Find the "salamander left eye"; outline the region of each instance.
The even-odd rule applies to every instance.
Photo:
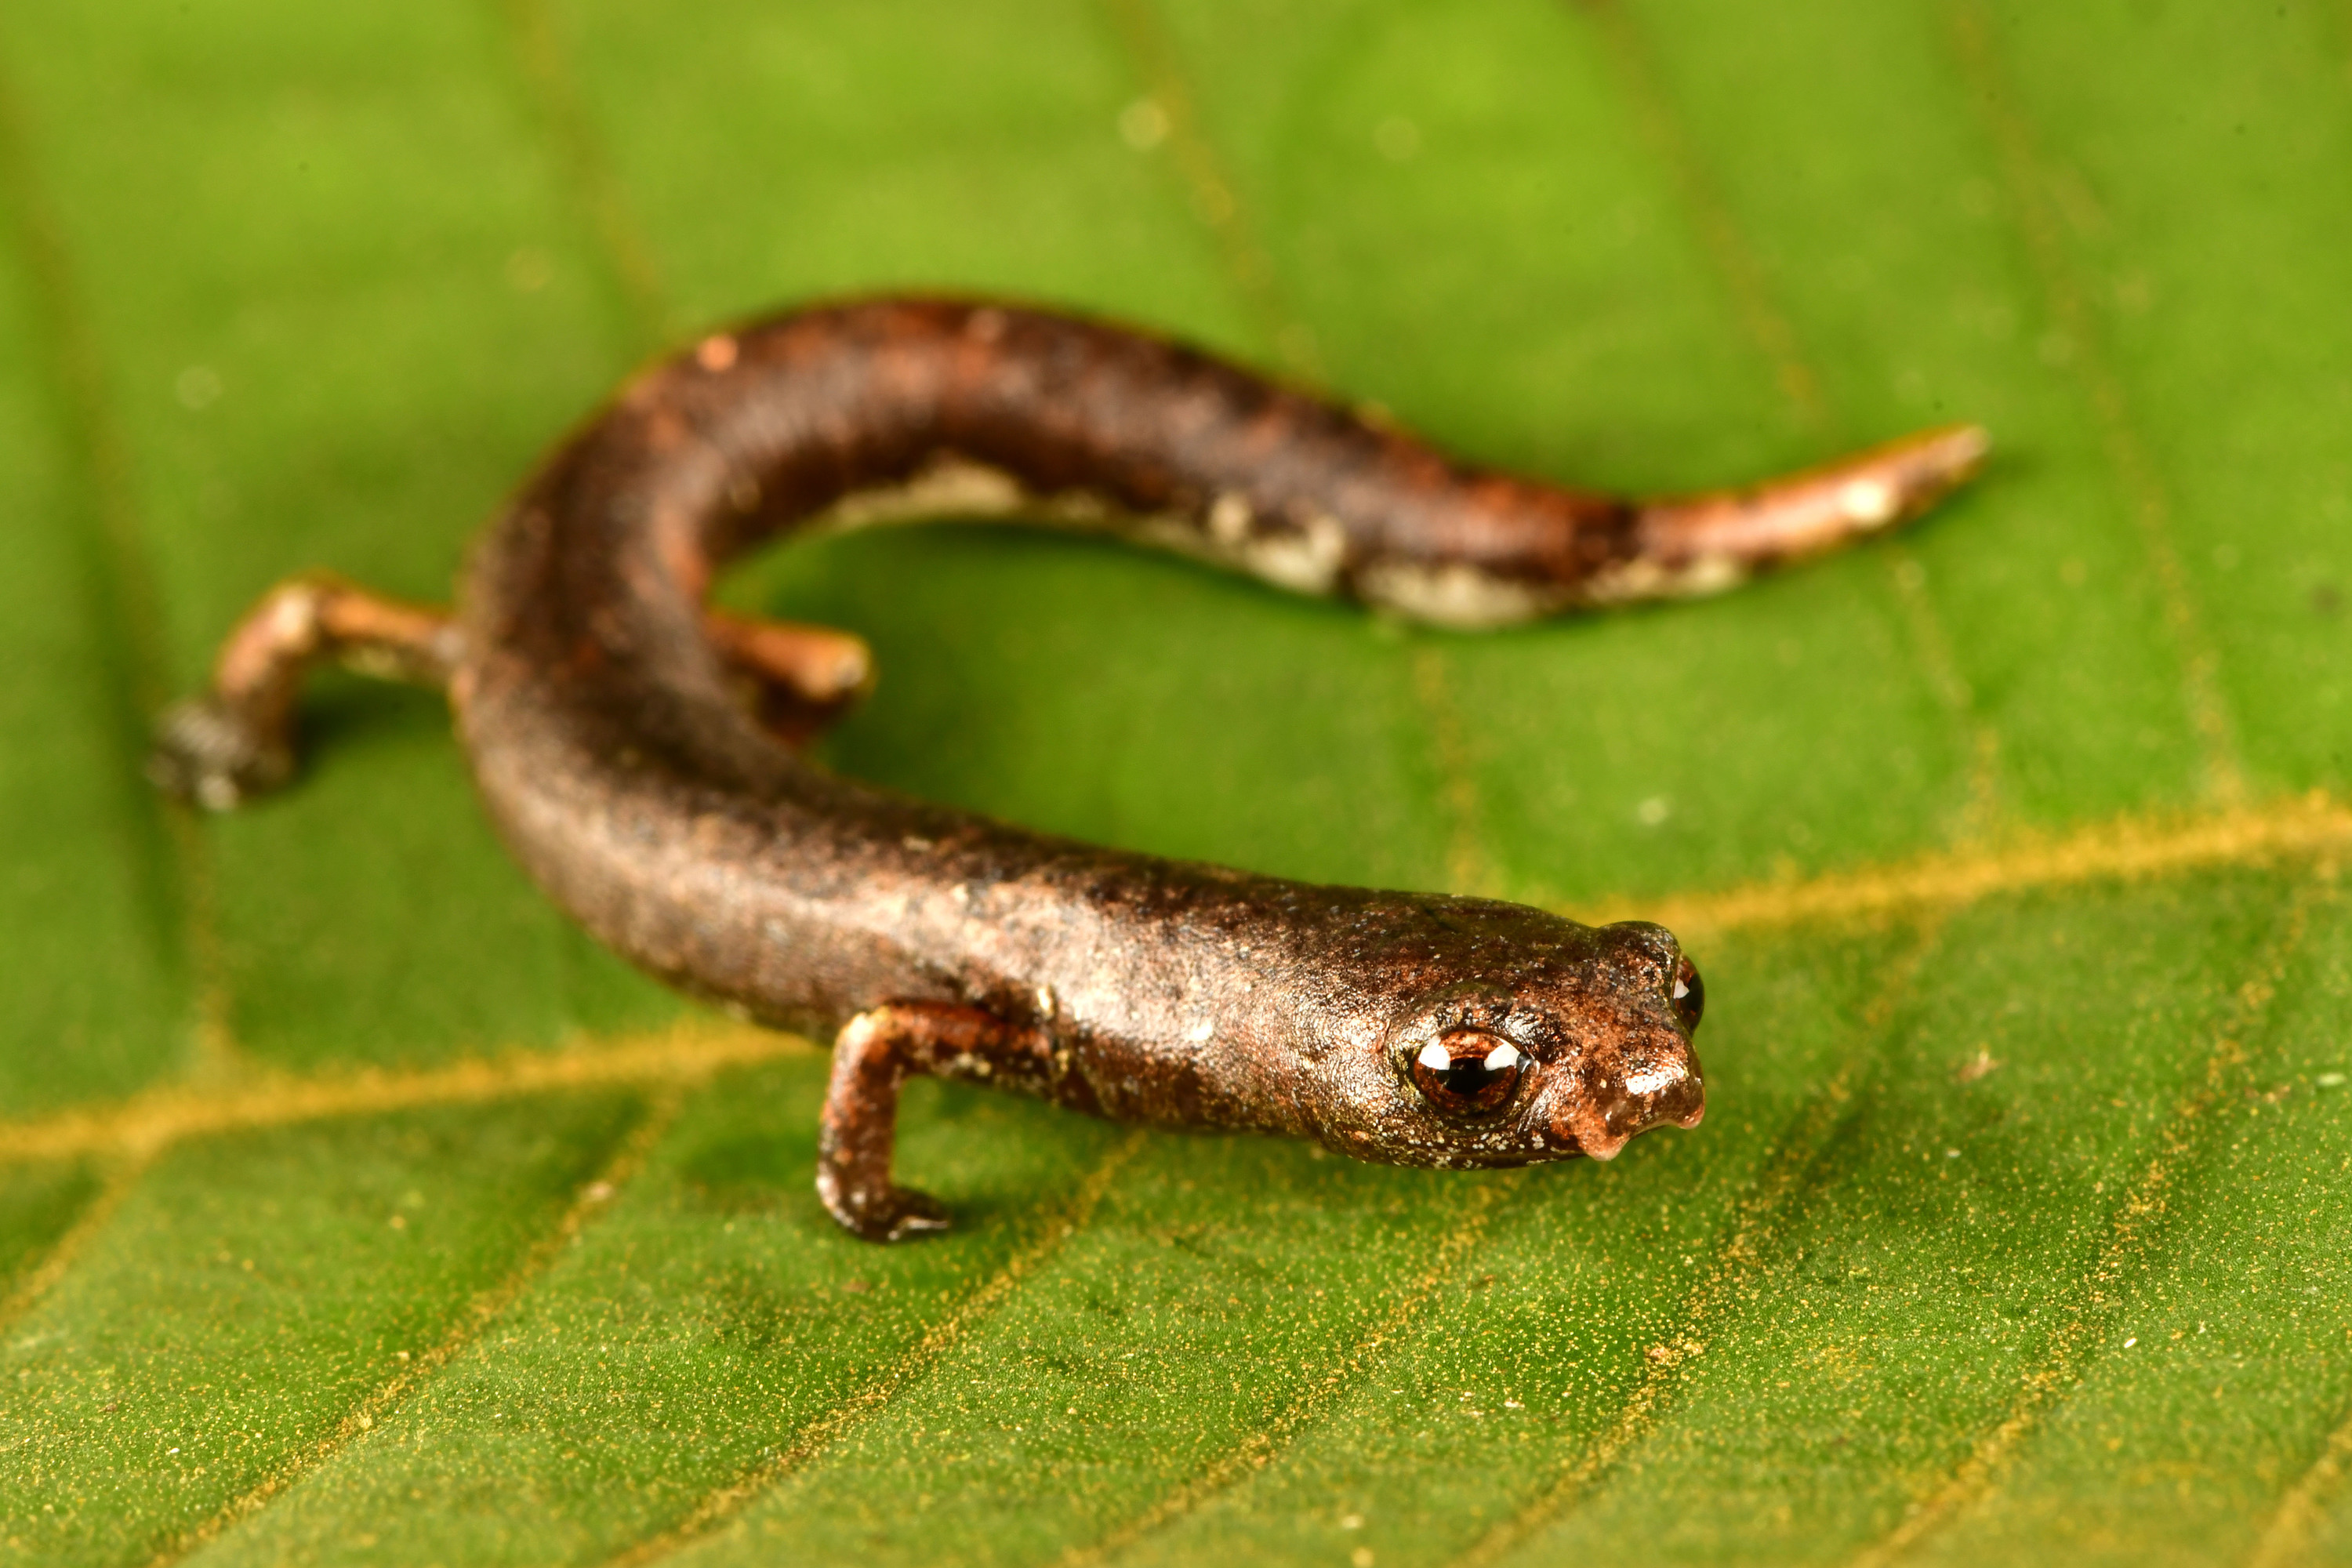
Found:
[[[1705,1005],[1705,984],[1694,964],[1686,955],[1680,958],[1672,987],[1673,1007],[1687,1031],[1695,1031],[1701,1020]]]
[[[1433,1107],[1451,1115],[1474,1116],[1493,1113],[1511,1101],[1524,1071],[1526,1058],[1514,1044],[1481,1030],[1457,1027],[1422,1047],[1410,1065],[1414,1085]]]

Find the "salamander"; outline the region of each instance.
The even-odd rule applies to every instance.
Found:
[[[993,1084],[1118,1121],[1296,1134],[1366,1161],[1480,1168],[1614,1153],[1645,1128],[1698,1123],[1705,1089],[1692,1042],[1706,1000],[1700,973],[1668,931],[1639,921],[1597,928],[1492,899],[1319,886],[1089,846],[925,803],[829,773],[800,752],[870,680],[866,645],[845,632],[727,616],[705,605],[714,572],[746,551],[792,532],[933,516],[1002,517],[1108,532],[1223,564],[1300,593],[1338,595],[1446,626],[1494,626],[1574,608],[1709,593],[1912,515],[1972,472],[1988,445],[1975,426],[1939,428],[1758,488],[1642,502],[1582,492],[1464,464],[1380,422],[1155,334],[991,300],[883,297],[812,308],[718,332],[639,374],[547,458],[495,519],[474,552],[453,613],[395,602],[320,575],[272,589],[226,639],[209,691],[162,718],[150,771],[163,787],[210,809],[230,808],[291,778],[299,683],[321,660],[446,688],[480,799],[529,875],[602,942],[665,981],[772,1026],[835,1038],[816,1184],[829,1212],[857,1237],[889,1241],[942,1228],[945,1209],[892,1179],[899,1086],[922,1072]]]

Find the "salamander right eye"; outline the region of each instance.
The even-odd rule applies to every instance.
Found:
[[[1705,1006],[1705,985],[1696,967],[1686,955],[1680,958],[1672,987],[1673,1007],[1687,1031],[1695,1031],[1701,1020]]]
[[[1478,1116],[1493,1113],[1510,1102],[1523,1075],[1526,1058],[1514,1044],[1480,1029],[1456,1028],[1423,1047],[1409,1066],[1415,1087],[1439,1111],[1456,1116]]]

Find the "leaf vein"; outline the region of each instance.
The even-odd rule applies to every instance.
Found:
[[[1470,1201],[1448,1214],[1447,1230],[1428,1264],[1339,1363],[1291,1400],[1270,1422],[1253,1431],[1145,1511],[1093,1543],[1072,1548],[1060,1559],[1060,1568],[1088,1568],[1109,1558],[1269,1465],[1301,1430],[1318,1418],[1412,1323],[1441,1285],[1455,1274],[1482,1242],[1501,1189],[1492,1182],[1475,1188]]]
[[[1996,897],[2106,881],[2132,881],[2317,855],[2352,840],[2352,812],[2320,790],[2277,799],[2263,806],[2165,817],[2126,813],[2059,837],[2019,833],[2000,849],[1964,848],[1794,881],[1760,882],[1720,891],[1636,899],[1622,895],[1561,910],[1590,921],[1611,918],[1638,903],[1643,914],[1680,931],[1769,931],[1805,925],[1864,922],[1930,908],[1961,908]]]
[[[2145,1263],[2167,1226],[2168,1199],[2181,1172],[2213,1138],[2214,1111],[2248,1061],[2242,1040],[2263,1019],[2307,935],[2313,906],[2332,889],[2332,878],[2312,874],[2300,879],[2273,940],[2262,945],[2268,962],[2235,991],[2210,1026],[2212,1038],[2200,1083],[2179,1098],[2155,1138],[2156,1146],[2138,1175],[2109,1213],[2108,1234],[2060,1315],[2063,1323],[2050,1334],[2040,1364],[2023,1376],[2018,1394],[1999,1424],[1979,1439],[1960,1465],[1894,1529],[1852,1559],[1851,1568],[1886,1568],[1993,1491],[2003,1469],[2051,1406],[2079,1382],[2082,1367],[2107,1339],[2110,1322],[2123,1300],[2123,1276]]]
[[[1138,77],[1166,119],[1168,148],[1190,198],[1190,210],[1211,236],[1240,301],[1271,347],[1292,373],[1318,382],[1324,379],[1311,329],[1294,311],[1281,291],[1273,262],[1242,205],[1235,184],[1213,140],[1205,132],[1178,49],[1150,0],[1102,0],[1104,10]]]
[[[152,1162],[149,1152],[136,1151],[118,1159],[73,1219],[5,1299],[0,1299],[0,1334],[5,1334],[62,1279],[91,1240],[105,1229]]]
[[[2110,467],[2120,483],[2157,584],[2182,683],[2181,700],[2200,747],[2207,797],[2227,806],[2245,799],[2246,787],[2232,715],[2221,692],[2219,657],[2207,633],[2173,535],[2172,500],[2140,429],[2122,378],[2108,361],[2086,294],[2048,202],[2049,166],[2016,91],[2004,78],[1988,20],[1978,0],[1951,0],[1949,14],[1954,58],[1991,136],[2011,218],[2042,289],[2045,310],[2069,352],[2065,362],[2085,394]]]
[[[593,1178],[583,1184],[550,1230],[538,1238],[504,1277],[475,1296],[446,1334],[362,1398],[329,1432],[280,1461],[263,1479],[152,1558],[148,1568],[163,1568],[183,1561],[223,1533],[257,1514],[304,1478],[337,1456],[417,1392],[501,1317],[596,1216],[610,1210],[617,1192],[634,1177],[675,1121],[685,1097],[682,1086],[661,1085]]]
[[[1139,79],[1167,118],[1169,145],[1195,218],[1210,232],[1240,303],[1290,372],[1318,384],[1327,379],[1312,329],[1284,295],[1271,255],[1240,200],[1235,182],[1203,125],[1179,50],[1150,0],[1103,0],[1104,7]],[[1411,687],[1427,729],[1429,750],[1439,781],[1439,803],[1447,819],[1445,882],[1454,891],[1497,897],[1501,879],[1482,829],[1479,794],[1458,708],[1452,698],[1442,651],[1425,642],[1413,655]]]
[[[37,302],[44,373],[70,448],[83,500],[71,510],[90,619],[104,632],[110,737],[118,765],[107,770],[132,843],[141,897],[162,943],[194,970],[194,1013],[189,1068],[198,1077],[227,1076],[246,1066],[228,1026],[232,1007],[215,927],[213,870],[206,845],[189,812],[167,805],[143,781],[149,717],[162,706],[170,686],[158,590],[143,540],[129,442],[113,411],[97,331],[84,305],[64,228],[37,175],[26,111],[4,74],[0,74],[0,205],[8,208]]]
[[[0,1163],[18,1163],[113,1152],[157,1152],[181,1141],[257,1129],[437,1106],[480,1104],[610,1086],[690,1083],[714,1073],[811,1053],[814,1048],[800,1037],[745,1028],[719,1029],[690,1025],[649,1037],[624,1040],[593,1049],[462,1061],[438,1068],[306,1076],[284,1075],[226,1089],[166,1089],[142,1092],[115,1105],[86,1108],[0,1127]]]
[[[1743,330],[1774,373],[1781,394],[1802,426],[1815,430],[1829,422],[1832,409],[1791,320],[1776,298],[1732,205],[1710,174],[1660,76],[1649,42],[1622,0],[1582,0],[1576,9],[1592,18],[1628,99],[1638,132],[1647,141],[1690,217],[1705,257],[1723,282]],[[1881,552],[1918,675],[1958,730],[1967,773],[1959,835],[1963,841],[1979,837],[1992,829],[1999,806],[2000,731],[1975,706],[1972,689],[1959,672],[1949,635],[1926,589],[1924,576],[1909,546],[1896,538]]]
[[[1058,1216],[1048,1219],[1038,1234],[895,1361],[886,1372],[858,1387],[834,1409],[802,1425],[792,1444],[705,1495],[675,1526],[621,1551],[608,1561],[607,1568],[638,1568],[684,1551],[734,1521],[745,1509],[772,1492],[860,1421],[871,1415],[922,1373],[1088,1222],[1115,1177],[1144,1148],[1148,1133],[1139,1127],[1121,1137],[1078,1185]]]
[[[625,185],[614,171],[545,0],[494,0],[507,36],[509,53],[520,76],[522,92],[546,142],[562,195],[588,233],[604,261],[609,287],[640,349],[660,348],[679,335],[654,249],[635,218]]]
[[[1709,893],[1612,899],[1561,911],[1595,923],[1637,911],[1688,936],[1872,922],[1936,910],[1956,910],[1996,897],[2100,882],[2139,880],[2327,853],[2352,845],[2352,810],[2316,792],[2264,807],[2161,820],[2123,816],[2057,838],[2030,838],[2000,852],[1950,852],[1794,882],[1772,881]],[[600,1086],[674,1082],[809,1054],[817,1048],[798,1037],[695,1021],[661,1033],[560,1053],[522,1052],[421,1069],[277,1076],[228,1088],[171,1087],[18,1121],[0,1121],[0,1164],[161,1149],[183,1139],[425,1106],[494,1102]]]
[[[1673,1336],[1649,1348],[1635,1387],[1610,1426],[1580,1453],[1564,1461],[1555,1482],[1515,1515],[1500,1522],[1449,1564],[1449,1568],[1487,1568],[1581,1502],[1626,1450],[1649,1433],[1661,1409],[1686,1376],[1685,1368],[1706,1352],[1705,1332],[1722,1311],[1750,1293],[1780,1235],[1805,1205],[1802,1180],[1850,1115],[1854,1079],[1889,1035],[1889,1026],[1943,933],[1947,912],[1930,910],[1861,1016],[1853,1043],[1844,1058],[1792,1121],[1741,1195],[1728,1233],[1685,1298]]]
[[[2284,1493],[2248,1560],[2249,1568],[2280,1568],[2309,1559],[2311,1540],[2323,1525],[2322,1502],[2340,1487],[2352,1467],[2352,1412],[2347,1412],[2311,1465]]]

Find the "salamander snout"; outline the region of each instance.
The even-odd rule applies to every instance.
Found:
[[[1611,1160],[1635,1134],[1669,1122],[1688,1129],[1703,1117],[1706,1089],[1692,1039],[1705,1010],[1705,985],[1696,967],[1669,931],[1647,922],[1627,922],[1605,929],[1615,951],[1602,966],[1572,1090],[1555,1099],[1550,1108],[1553,1139],[1595,1159]]]
[[[1705,1085],[1692,1039],[1704,1010],[1705,990],[1696,969],[1670,933],[1654,925],[1632,922],[1599,929],[1559,923],[1566,940],[1515,973],[1456,984],[1416,999],[1382,1047],[1393,1065],[1398,1113],[1382,1127],[1351,1126],[1340,1146],[1356,1154],[1420,1163],[1508,1165],[1584,1156],[1608,1161],[1643,1131],[1667,1124],[1694,1128],[1704,1112]]]
[[[1593,1070],[1587,1073],[1580,1092],[1564,1099],[1554,1108],[1554,1135],[1592,1159],[1610,1160],[1634,1136],[1652,1128],[1670,1123],[1687,1129],[1697,1125],[1704,1113],[1704,1083],[1696,1059],[1685,1048],[1668,1049],[1646,1059],[1636,1058],[1631,1070]]]

